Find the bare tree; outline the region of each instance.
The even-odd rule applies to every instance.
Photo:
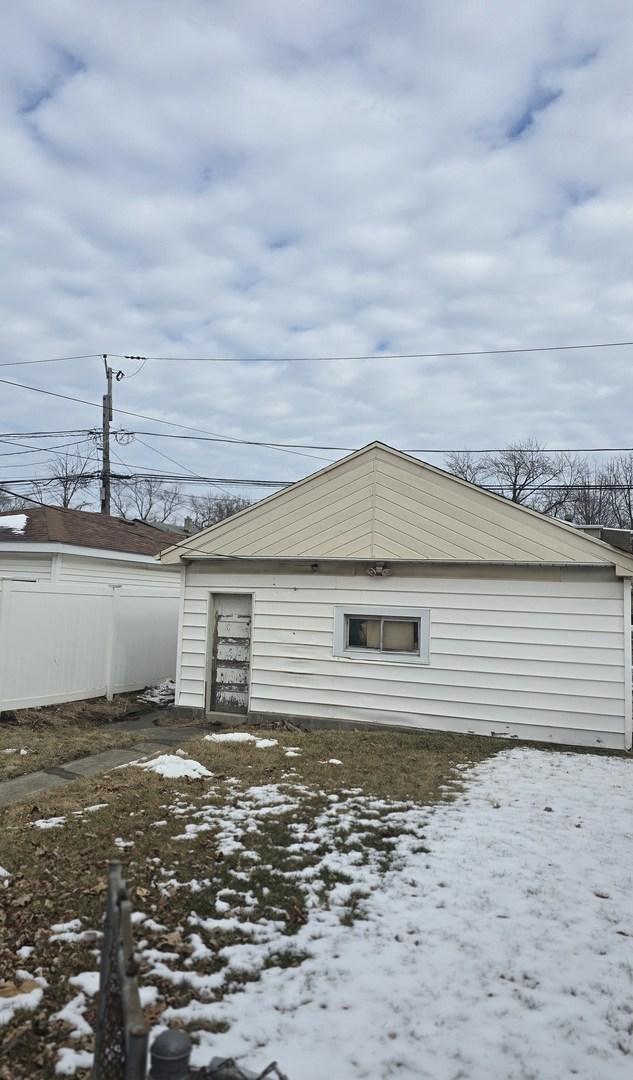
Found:
[[[115,480],[112,485],[112,502],[115,509],[122,517],[135,518],[150,522],[164,523],[173,522],[176,515],[186,504],[182,490],[175,484],[167,484],[155,478],[132,479],[126,480]]]
[[[94,478],[94,465],[90,457],[75,450],[75,452],[55,456],[50,469],[50,479],[35,485],[38,497],[42,501],[65,508],[84,509],[93,502],[90,491]]]
[[[529,506],[549,515],[568,517],[575,512],[572,495],[577,485],[585,483],[589,467],[586,460],[570,454],[546,452],[537,441],[531,439],[512,445],[499,452],[477,456],[467,452],[455,453],[447,457],[447,465],[450,471],[464,479],[496,491],[512,501]]]
[[[0,512],[8,512],[14,510],[22,509],[34,504],[18,496],[12,496],[0,489]]]
[[[561,471],[561,465],[556,456],[545,453],[541,445],[534,440],[530,439],[524,442],[509,446],[497,454],[486,455],[483,459],[488,484],[500,487],[505,496],[518,503],[533,503],[536,492],[559,478]]]
[[[633,529],[633,454],[629,453],[611,460],[604,472],[605,482],[610,485],[612,517],[613,527]]]
[[[484,484],[487,477],[487,463],[483,457],[479,457],[474,453],[466,451],[455,451],[447,456],[446,461],[446,467],[452,474],[472,483],[482,485]]]
[[[200,530],[227,518],[251,505],[250,500],[241,496],[224,495],[218,496],[211,493],[207,493],[203,495],[191,497],[189,507],[193,526],[196,531]]]

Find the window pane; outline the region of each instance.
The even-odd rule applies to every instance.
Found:
[[[353,617],[349,617],[348,622],[348,646],[352,648],[361,648],[380,649],[380,619],[366,619]]]
[[[419,624],[417,620],[409,621],[383,619],[383,647],[384,651],[419,652]]]

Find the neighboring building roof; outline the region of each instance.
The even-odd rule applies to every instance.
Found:
[[[8,542],[19,547],[20,542],[62,544],[145,555],[156,555],[170,542],[177,543],[184,535],[180,529],[172,528],[169,532],[141,520],[128,520],[98,513],[48,506],[35,506],[0,514],[0,544]]]
[[[623,574],[633,575],[633,557],[587,535],[570,525],[514,503],[376,441],[366,447],[161,553],[162,562],[175,563],[182,558],[229,556],[256,558],[397,560],[472,563],[583,564],[616,565]]]

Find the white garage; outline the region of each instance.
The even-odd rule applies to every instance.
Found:
[[[569,525],[517,505],[377,442],[162,553],[162,562],[183,568],[176,704],[202,711],[382,724],[618,748],[631,747],[631,555]]]

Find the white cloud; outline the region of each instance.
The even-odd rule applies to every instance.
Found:
[[[630,338],[632,279],[630,52],[633,44],[628,5],[553,2],[426,5],[415,3],[240,3],[63,2],[43,7],[30,0],[4,18],[2,131],[4,158],[0,187],[4,278],[0,301],[0,361],[88,352],[249,356],[431,351]],[[355,446],[379,436],[400,447],[498,445],[530,434],[557,445],[628,444],[632,375],[628,350],[485,359],[254,366],[148,363],[137,378],[116,385],[119,406],[239,437]],[[321,462],[278,452],[157,439],[157,447],[203,474],[295,478]],[[98,424],[99,411],[4,387],[1,423],[4,431]],[[2,369],[0,375],[98,401],[104,388],[98,359],[65,364]],[[139,444],[117,451],[128,461],[172,467]]]

